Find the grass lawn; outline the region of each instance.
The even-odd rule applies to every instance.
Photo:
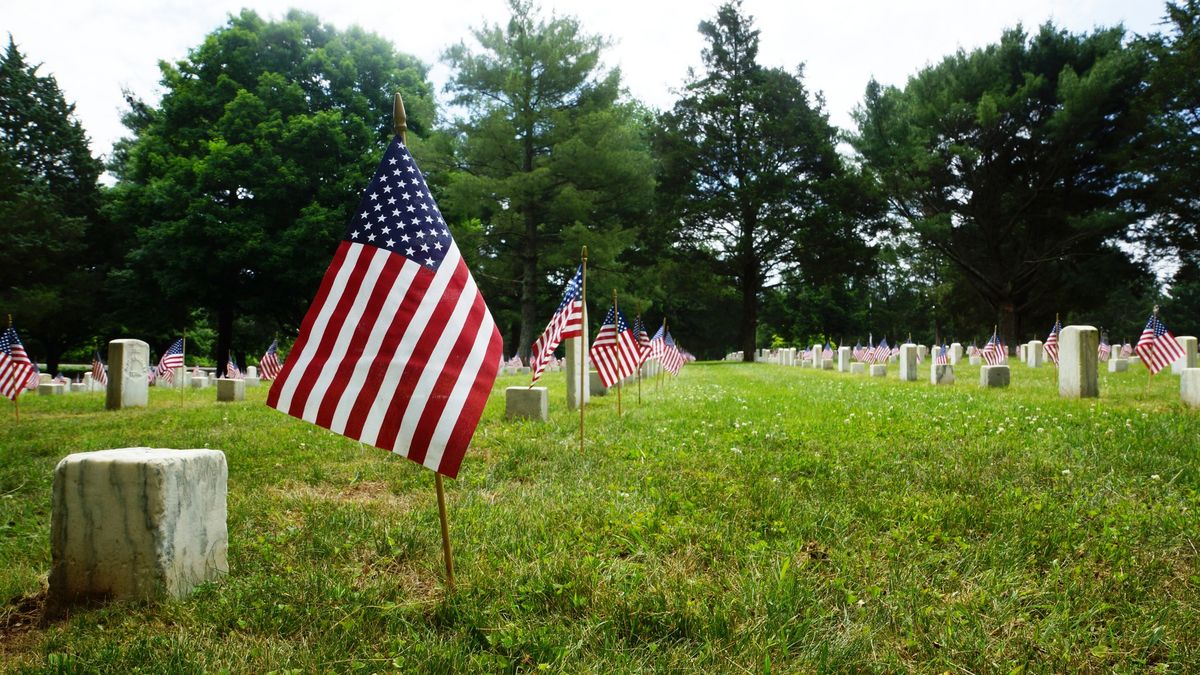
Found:
[[[152,391],[150,408],[109,414],[100,394],[22,398],[20,424],[0,405],[0,669],[115,672],[264,671],[668,671],[743,672],[833,670],[1004,672],[1017,671],[1200,670],[1200,471],[1200,414],[1180,405],[1177,377],[1160,374],[1147,389],[1145,369],[1100,375],[1102,399],[1070,402],[1057,397],[1053,367],[1035,370],[1013,363],[1012,388],[978,389],[978,367],[962,366],[952,387],[887,380],[780,366],[695,363],[660,390],[645,384],[641,406],[627,388],[621,419],[611,394],[589,408],[587,449],[578,452],[577,415],[565,410],[562,375],[547,373],[553,413],[549,424],[503,422],[503,388],[527,380],[502,376],[457,481],[447,483],[459,592],[445,596],[432,473],[268,409],[263,388],[249,390],[245,404],[215,404],[215,391]],[[80,608],[64,620],[32,627],[48,571],[52,467],[69,452],[137,446],[223,449],[229,461],[229,577],[179,601]]]

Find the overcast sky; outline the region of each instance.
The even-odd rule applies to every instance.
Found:
[[[505,0],[443,0],[439,2],[353,2],[345,0],[67,0],[63,2],[8,0],[0,17],[0,31],[9,32],[31,62],[43,64],[41,74],[54,74],[92,139],[92,152],[105,155],[124,132],[120,120],[123,87],[152,102],[159,97],[157,61],[178,59],[244,6],[276,19],[292,7],[303,9],[340,28],[357,24],[389,39],[400,49],[433,65],[432,77],[440,93],[449,71],[438,61],[445,47],[469,37],[469,28],[507,17]],[[1021,23],[1031,29],[1048,20],[1076,32],[1122,23],[1129,33],[1157,32],[1165,4],[1156,0],[856,0],[815,2],[800,0],[745,0],[744,9],[754,16],[761,33],[760,61],[766,65],[793,68],[804,63],[808,89],[823,92],[833,124],[849,129],[850,115],[871,76],[887,84],[902,85],[910,74],[961,47],[969,49],[997,41],[1003,29]],[[609,36],[615,43],[606,56],[608,65],[621,67],[627,87],[635,97],[659,109],[668,108],[689,67],[699,67],[702,43],[696,24],[716,14],[717,0],[542,0],[545,11],[578,16],[587,31]]]

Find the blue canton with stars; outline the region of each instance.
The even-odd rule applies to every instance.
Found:
[[[453,242],[444,219],[430,193],[422,173],[399,137],[395,137],[389,146],[373,178],[364,192],[359,207],[349,223],[344,237],[346,241],[377,247],[406,257],[430,270],[437,270]]]
[[[561,312],[571,303],[579,300],[581,296],[582,278],[582,266],[580,265],[577,269],[576,273],[568,283],[561,302],[555,313]]]
[[[624,333],[629,327],[623,313],[617,311],[615,321],[617,328],[617,333]],[[614,322],[614,309],[610,306],[602,324],[602,325],[612,325]]]

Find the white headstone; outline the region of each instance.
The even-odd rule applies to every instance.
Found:
[[[866,374],[866,364],[858,361],[850,363],[850,370],[851,374]]]
[[[1129,365],[1129,360],[1124,358],[1113,357],[1108,360],[1108,370],[1110,373],[1123,372],[1127,372]]]
[[[971,365],[982,365],[982,357],[977,355],[975,356],[968,356],[968,363]]]
[[[591,396],[605,396],[608,392],[608,387],[605,386],[601,380],[598,372],[594,370],[588,371],[589,381],[589,390]]]
[[[929,353],[928,347],[924,345],[917,345],[918,359],[922,362],[928,357]]]
[[[818,369],[822,368],[823,354],[823,346],[815,344],[812,347],[812,367]]]
[[[1099,396],[1098,377],[1098,356],[1099,332],[1095,327],[1070,325],[1062,328],[1059,337],[1059,361],[1058,374],[1059,396],[1069,398],[1091,398]]]
[[[246,370],[246,374],[245,374],[247,378],[258,378],[259,376],[257,368],[254,366],[249,366]]]
[[[837,356],[837,370],[840,372],[850,372],[852,360],[852,348],[847,346],[838,347]]]
[[[146,342],[134,339],[120,339],[109,342],[108,359],[109,369],[106,396],[106,409],[113,410],[134,407],[145,407],[148,402],[148,372],[149,348]]]
[[[39,396],[60,395],[65,393],[65,388],[62,383],[43,383],[38,385],[37,390]]]
[[[590,398],[590,393],[586,384],[586,378],[581,376],[581,362],[583,373],[589,368],[586,346],[588,342],[589,332],[586,307],[585,306],[582,323],[583,331],[582,336],[568,339],[562,342],[566,353],[565,373],[567,406],[569,410],[577,410],[580,400],[586,405]],[[648,364],[648,372],[652,372],[657,366],[657,360]]]
[[[899,379],[902,381],[917,381],[918,377],[917,372],[917,346],[912,343],[905,343],[900,346],[900,351],[898,359],[899,363]]]
[[[1192,336],[1176,336],[1176,340],[1183,349],[1184,355],[1171,364],[1171,369],[1173,374],[1181,374],[1185,369],[1198,367],[1200,365],[1197,361],[1197,338]]]
[[[1181,388],[1181,396],[1184,403],[1193,408],[1200,408],[1200,368],[1187,368],[1181,374],[1180,386]]]
[[[1043,342],[1036,340],[1032,340],[1027,346],[1025,362],[1027,366],[1034,368],[1038,368],[1043,364],[1044,348]],[[1060,339],[1061,342],[1061,334]]]
[[[884,364],[870,364],[870,377],[886,377],[887,371],[887,366]]]
[[[71,454],[57,464],[53,481],[50,590],[51,602],[58,606],[92,598],[137,599],[185,596],[196,584],[220,578],[228,572],[226,510],[227,466],[223,452],[205,449],[185,450],[128,448]]]
[[[950,349],[948,355],[950,365],[957,365],[962,360],[963,354],[963,348],[961,343],[955,342],[950,345]]]

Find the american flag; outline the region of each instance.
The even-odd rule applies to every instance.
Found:
[[[179,339],[170,346],[163,354],[157,367],[150,376],[150,382],[159,377],[163,377],[168,382],[173,382],[173,368],[184,366],[183,339]]]
[[[15,329],[10,326],[4,331],[0,333],[0,393],[15,401],[19,394],[32,383],[36,383],[39,377],[39,372],[35,364],[31,362]]]
[[[1132,355],[1133,351],[1133,347],[1131,343],[1126,343],[1121,346],[1120,351],[1120,358],[1128,358]]]
[[[1098,358],[1102,361],[1108,361],[1111,355],[1112,349],[1105,337],[1101,337],[1098,349]]]
[[[663,356],[665,349],[665,321],[656,332],[650,341],[650,353],[646,360],[650,360],[657,359],[661,365]]]
[[[1059,362],[1059,354],[1058,345],[1062,326],[1060,321],[1056,319],[1056,323],[1053,326],[1043,346],[1043,348],[1051,361],[1057,365]]]
[[[1172,363],[1185,355],[1184,350],[1164,324],[1156,314],[1152,314],[1140,337],[1135,349],[1144,364],[1149,368],[1151,373],[1155,374]]]
[[[862,361],[864,357],[865,351],[864,346],[860,342],[855,345],[852,351],[852,355],[854,359],[858,361]]]
[[[244,379],[244,376],[238,367],[236,361],[233,351],[229,349],[225,378],[232,379]]]
[[[639,350],[639,359],[638,363],[639,367],[649,359],[651,354],[651,340],[645,328],[640,315],[635,317],[633,329]]]
[[[948,365],[948,361],[949,347],[944,344],[940,347],[936,346],[934,348],[934,361],[935,365]]]
[[[968,357],[973,357],[981,355],[981,351],[974,342],[967,348],[967,353]]]
[[[563,339],[575,338],[582,335],[583,306],[582,293],[582,279],[583,269],[581,264],[575,274],[568,283],[561,302],[541,336],[534,343],[531,354],[532,383],[536,383],[553,357],[553,353]]]
[[[604,386],[609,387],[616,385],[619,381],[634,374],[637,368],[639,349],[636,338],[622,314],[611,306],[589,352],[590,360],[594,363],[600,379]]]
[[[1007,357],[1006,350],[997,333],[994,333],[981,352],[982,357],[988,365],[1001,365],[1007,362]]]
[[[277,378],[281,369],[281,365],[277,353],[277,341],[273,341],[264,354],[259,363],[261,370],[260,376],[267,380],[273,380]]]
[[[93,377],[93,381],[98,383],[102,386],[106,386],[108,381],[106,368],[98,352],[99,351],[94,351],[91,372]]]
[[[867,363],[886,363],[890,352],[886,337],[869,352],[867,359]]]
[[[398,136],[391,143],[364,194],[303,321],[300,334],[268,395],[267,405],[356,440],[399,454],[451,478],[456,476],[494,382],[502,352],[502,340],[489,311],[416,164]]]
[[[664,339],[665,348],[662,362],[663,368],[673,375],[678,375],[684,361],[683,357],[671,335],[668,330]]]
[[[823,349],[822,356],[823,359],[833,359],[833,351],[830,343],[826,342]]]

